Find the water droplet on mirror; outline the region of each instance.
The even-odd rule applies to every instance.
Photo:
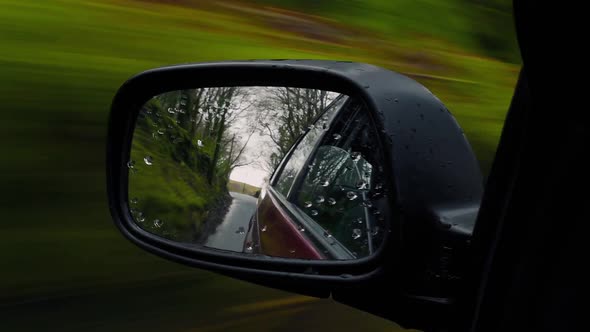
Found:
[[[304,201],[304,206],[305,208],[309,208],[312,207],[312,202],[310,201],[306,201],[305,203]]]
[[[311,210],[310,213],[311,216],[317,216],[319,214],[317,210]]]
[[[163,128],[161,128],[157,130],[157,133],[160,135],[164,135],[165,131]]]
[[[362,180],[357,183],[356,188],[360,190],[366,190],[368,187],[368,183],[366,181]]]
[[[145,221],[145,217],[143,213],[142,212],[138,212],[140,213],[137,213],[136,217],[136,221],[140,222],[144,222]]]
[[[204,147],[204,145],[202,141],[201,140],[197,140],[197,145],[199,148]]]
[[[378,235],[379,231],[380,230],[378,226],[374,226],[376,227],[373,227],[370,231],[371,236],[375,236]]]
[[[332,236],[328,231],[324,231],[323,236],[327,238],[331,238]]]
[[[253,250],[253,246],[252,242],[247,242],[245,248],[246,252],[252,252]]]
[[[299,231],[301,232],[305,232],[305,228],[303,226],[299,225],[298,228]]]
[[[264,224],[261,228],[261,232],[266,232],[267,228],[266,224],[265,226]]]
[[[245,234],[245,228],[241,226],[236,231],[235,233],[238,234]]]
[[[145,156],[143,160],[146,165],[151,166],[153,165],[153,160],[151,156]]]
[[[363,224],[364,222],[364,220],[363,219],[359,217],[360,218],[355,219],[355,222],[359,224]]]
[[[324,181],[320,184],[324,187],[326,187],[330,185],[330,182],[327,180]]]
[[[360,160],[361,156],[362,155],[358,152],[352,152],[350,155],[351,159],[355,162],[358,162]]]
[[[335,199],[330,197],[327,201],[328,205],[331,205],[332,206],[336,204],[336,200]]]
[[[365,200],[362,202],[362,206],[364,207],[371,208],[372,206],[372,202],[369,200]]]
[[[336,133],[337,134],[333,134],[333,138],[334,140],[338,140],[342,138],[342,137],[341,135]]]
[[[354,240],[359,239],[362,235],[362,231],[359,229],[353,229],[352,236],[352,237]]]
[[[130,169],[134,169],[135,165],[135,161],[131,160],[127,162],[127,167]]]
[[[318,204],[320,204],[324,202],[325,200],[326,199],[322,196],[318,196],[315,201]]]
[[[355,192],[351,191],[348,191],[346,195],[349,200],[355,200],[358,196]]]
[[[375,188],[376,190],[380,190],[383,189],[383,184],[381,183],[377,183],[376,185],[375,183]]]
[[[163,221],[159,220],[160,219],[155,219],[153,222],[153,223],[156,228],[161,228],[163,224]]]
[[[168,108],[167,110],[169,114],[175,114],[175,110],[172,108]]]
[[[135,205],[136,204],[137,204],[139,200],[137,199],[139,198],[135,197],[131,199],[130,198],[130,203]]]
[[[294,254],[295,253],[295,249],[290,249],[289,252],[290,254]]]

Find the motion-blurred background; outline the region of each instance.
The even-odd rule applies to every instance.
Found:
[[[143,252],[125,241],[112,225],[106,202],[104,162],[106,127],[110,103],[117,88],[134,73],[157,66],[187,62],[263,58],[315,58],[360,61],[386,67],[413,77],[434,92],[458,118],[473,146],[486,174],[489,169],[520,65],[509,0],[261,0],[239,1],[153,0],[0,0],[0,331],[58,330],[63,331],[322,331],[329,329],[344,331],[394,331],[402,329],[392,323],[326,300],[317,300],[257,286],[174,264]]]

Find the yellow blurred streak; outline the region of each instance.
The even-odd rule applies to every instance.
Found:
[[[278,309],[282,307],[314,302],[320,301],[318,299],[309,297],[301,296],[292,296],[292,297],[263,301],[241,305],[231,307],[225,310],[230,312],[239,313],[248,313],[265,310],[272,309]]]
[[[237,319],[234,317],[222,323],[205,326],[186,330],[186,332],[203,332],[237,330],[238,328],[243,331],[253,330],[257,330],[262,326],[270,329],[269,322],[274,321],[274,325],[280,328],[283,323],[281,318],[299,313],[305,310],[307,308],[301,307],[272,311],[270,312],[246,316],[245,318]]]

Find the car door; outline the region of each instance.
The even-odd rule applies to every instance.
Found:
[[[326,111],[320,116],[300,138],[281,162],[271,178],[270,183],[266,188],[263,195],[261,195],[250,232],[246,238],[246,242],[252,242],[252,251],[257,253],[271,256],[310,259],[324,259],[326,254],[321,248],[327,245],[321,234],[314,233],[311,229],[307,228],[306,218],[288,199],[297,178],[301,176],[303,168],[305,168],[309,157],[316,150],[318,143],[327,133],[324,127],[328,125],[335,115],[346,102],[347,97],[341,94],[326,109]],[[250,247],[246,243],[246,248]]]

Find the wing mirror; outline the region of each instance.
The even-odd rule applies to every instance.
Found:
[[[411,78],[368,64],[326,61],[276,61],[224,62],[174,66],[144,72],[127,81],[118,92],[112,104],[107,152],[108,195],[112,217],[122,233],[139,247],[165,258],[268,286],[321,297],[332,295],[335,299],[389,318],[393,313],[377,310],[369,295],[387,293],[398,304],[394,319],[411,327],[422,325],[411,318],[413,310],[427,305],[434,318],[449,309],[464,267],[461,263],[467,249],[482,194],[482,178],[477,161],[459,125],[439,99]]]

